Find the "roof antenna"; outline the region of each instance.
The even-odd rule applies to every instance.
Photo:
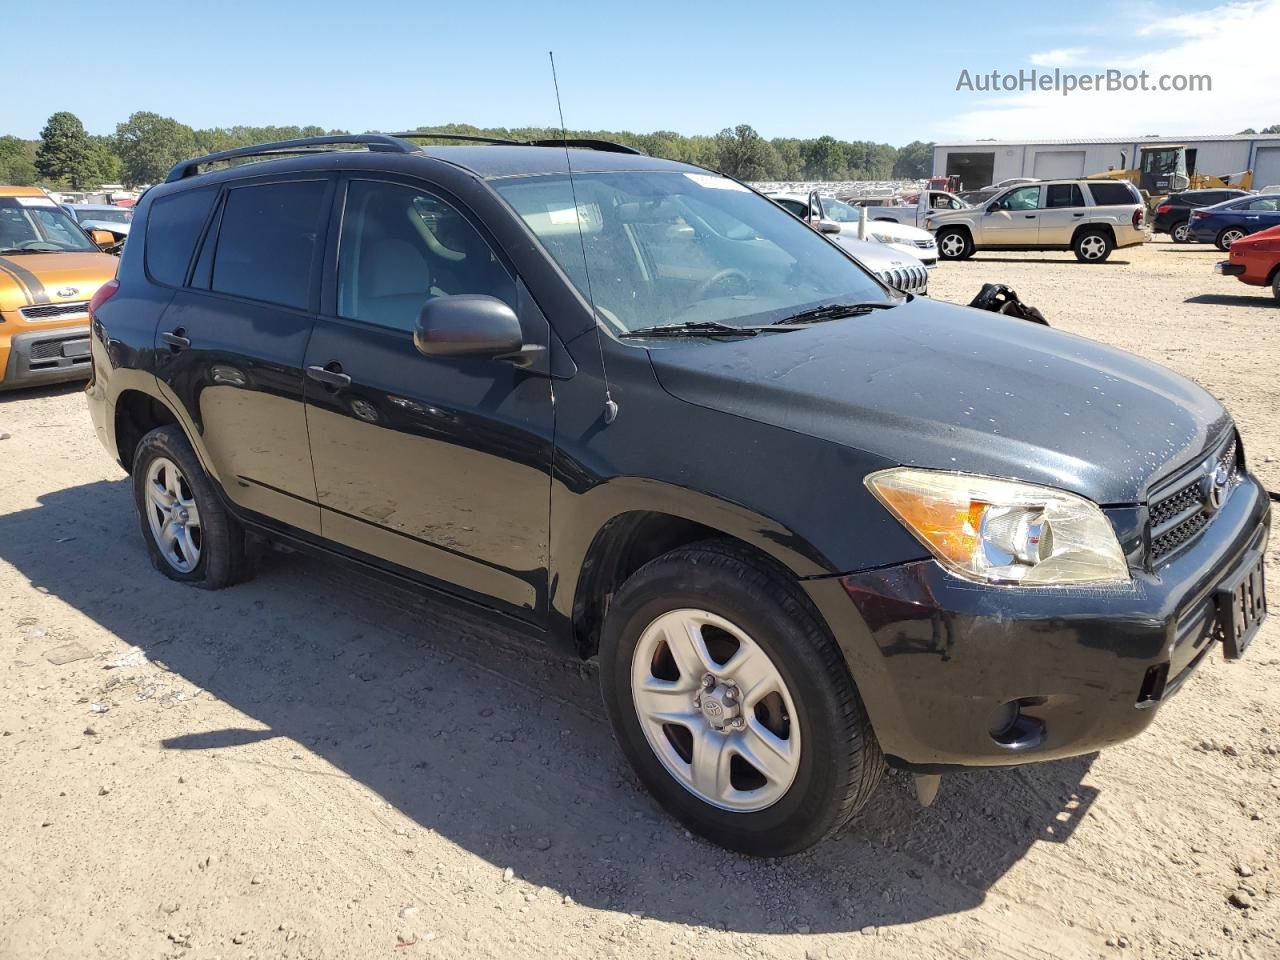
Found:
[[[568,173],[575,218],[577,222],[589,303],[595,328],[605,394],[604,415],[605,425],[612,424],[620,411],[618,405],[612,398],[605,360],[599,316],[596,310],[590,277],[585,244],[585,238],[577,198],[566,129],[563,114],[553,51],[549,51],[552,74]]]

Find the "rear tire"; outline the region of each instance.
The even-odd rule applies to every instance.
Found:
[[[1185,244],[1191,242],[1191,237],[1188,221],[1184,220],[1172,225],[1169,232],[1173,242],[1179,244]]]
[[[247,578],[250,572],[244,530],[225,509],[183,431],[174,424],[154,429],[142,438],[135,452],[132,471],[135,504],[144,541],[154,568],[171,579],[206,589],[220,589]]]
[[[729,849],[754,856],[783,856],[811,847],[846,823],[868,801],[885,767],[881,751],[839,648],[791,577],[768,561],[728,541],[707,541],[662,555],[633,574],[617,593],[606,615],[600,649],[602,694],[620,747],[643,783],[666,810],[693,831]]]
[[[1106,261],[1114,248],[1114,240],[1107,231],[1099,229],[1086,229],[1077,234],[1073,241],[1072,248],[1078,261],[1088,263],[1101,263]]]
[[[974,252],[974,245],[971,237],[967,231],[961,228],[945,228],[936,235],[937,247],[940,258],[950,260],[964,260],[972,256]]]
[[[1276,299],[1277,303],[1280,303],[1280,271],[1277,271],[1275,275],[1273,276],[1271,286],[1274,298]]]
[[[1231,244],[1247,235],[1245,231],[1239,227],[1227,227],[1222,230],[1217,237],[1215,242],[1218,249],[1224,252],[1228,252]]]

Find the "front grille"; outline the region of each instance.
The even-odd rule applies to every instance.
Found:
[[[1225,489],[1221,491],[1224,499],[1238,481],[1237,442],[1234,436],[1212,455],[1200,463],[1188,474],[1181,477],[1170,486],[1152,497],[1148,509],[1149,559],[1152,565],[1169,557],[1193,541],[1210,523],[1221,504],[1214,506],[1211,496],[1216,477],[1225,475]]]
[[[880,272],[878,276],[887,285],[902,292],[913,293],[924,293],[928,284],[928,270],[921,265],[903,268],[896,268]]]
[[[931,238],[926,240],[918,240],[914,241],[914,245],[918,248],[922,249],[931,250],[936,248],[936,243],[934,239]]]
[[[28,321],[45,321],[86,315],[88,310],[88,301],[32,306],[20,308],[21,315]]]
[[[34,343],[31,347],[29,357],[34,361],[41,361],[61,357],[63,341],[59,340],[51,340]]]

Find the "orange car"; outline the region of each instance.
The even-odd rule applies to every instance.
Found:
[[[1214,266],[1217,273],[1235,277],[1243,283],[1256,286],[1270,286],[1276,299],[1280,302],[1280,226],[1276,226],[1236,240],[1228,248],[1229,260],[1219,262]]]
[[[0,390],[87,377],[90,372],[88,303],[93,294],[116,274],[117,258],[102,251],[98,244],[114,242],[111,233],[90,236],[38,187],[0,187]]]

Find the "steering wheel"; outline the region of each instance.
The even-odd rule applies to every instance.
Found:
[[[705,299],[714,287],[735,280],[741,284],[744,293],[751,289],[751,280],[742,270],[735,268],[723,268],[699,283],[692,298],[694,302]]]

